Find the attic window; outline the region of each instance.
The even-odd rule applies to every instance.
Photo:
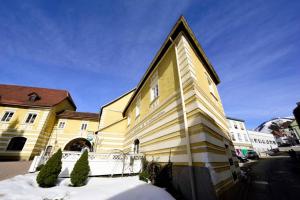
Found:
[[[40,98],[37,93],[33,92],[34,93],[31,93],[27,96],[29,96],[29,101],[33,102],[39,100]]]

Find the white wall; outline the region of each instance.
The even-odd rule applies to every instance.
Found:
[[[268,133],[259,132],[253,131],[248,130],[248,134],[251,140],[252,144],[253,147],[256,152],[260,154],[263,152],[268,151],[268,150],[278,148],[278,146],[276,142],[275,138],[272,134]]]

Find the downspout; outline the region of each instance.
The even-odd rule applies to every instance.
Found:
[[[180,93],[181,102],[183,114],[184,128],[186,140],[186,144],[188,159],[188,165],[189,171],[192,196],[192,199],[195,200],[197,199],[195,187],[194,173],[193,170],[193,162],[192,155],[191,151],[190,138],[188,130],[188,125],[186,109],[184,97],[183,87],[181,77],[181,73],[179,67],[178,54],[177,50],[177,46],[176,44],[170,36],[170,40],[175,46],[175,54],[177,65],[177,70],[179,83]]]

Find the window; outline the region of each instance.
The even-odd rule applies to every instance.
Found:
[[[139,117],[140,113],[140,103],[141,99],[140,101],[140,96],[138,96],[136,102],[136,106],[135,113],[136,111],[135,115],[136,113],[136,117]]]
[[[237,133],[238,137],[239,140],[242,141],[242,138],[240,133]]]
[[[27,139],[24,137],[15,137],[11,139],[8,145],[6,150],[9,151],[21,151],[23,148]]]
[[[49,156],[50,155],[52,150],[52,146],[47,146],[46,150],[45,151],[45,156]]]
[[[244,127],[242,122],[239,122],[241,130],[244,130]]]
[[[37,114],[33,113],[29,113],[25,122],[25,123],[32,124],[33,124],[37,116]]]
[[[81,125],[81,130],[87,130],[87,123],[85,122],[84,121]]]
[[[137,154],[139,153],[139,145],[140,143],[138,139],[134,140],[134,153]]]
[[[129,126],[131,122],[131,119],[129,115],[127,118],[127,126]]]
[[[214,90],[212,81],[208,75],[206,73],[207,82],[208,80],[209,89],[212,94],[214,94]]]
[[[235,129],[238,129],[238,126],[236,122],[234,122],[234,125]]]
[[[34,93],[31,93],[27,96],[29,96],[29,101],[33,102],[39,100],[40,98],[37,93],[33,92]]]
[[[157,72],[155,73],[154,74],[151,79],[150,94],[150,102],[152,102],[158,98],[159,94],[158,80],[158,76]]]
[[[2,118],[1,121],[4,122],[9,122],[12,117],[14,113],[15,112],[8,111],[6,112],[5,113]]]
[[[65,127],[65,123],[66,122],[63,121],[59,122],[58,128],[61,129],[63,129]]]
[[[234,133],[231,134],[232,141],[236,141]]]
[[[249,142],[247,141],[249,141],[247,135],[245,133],[244,136],[245,141]]]

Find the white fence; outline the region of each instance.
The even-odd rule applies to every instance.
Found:
[[[89,165],[91,170],[90,172],[90,176],[109,175],[139,173],[142,167],[141,157],[144,157],[140,154],[128,154],[118,153],[104,154],[100,154],[89,152]],[[59,176],[62,177],[69,177],[77,160],[78,160],[81,155],[81,152],[68,152],[64,151],[62,157],[62,168],[61,172]],[[43,156],[36,156],[33,161],[30,167],[29,172],[35,172],[37,167],[42,164],[46,163],[49,157]]]

